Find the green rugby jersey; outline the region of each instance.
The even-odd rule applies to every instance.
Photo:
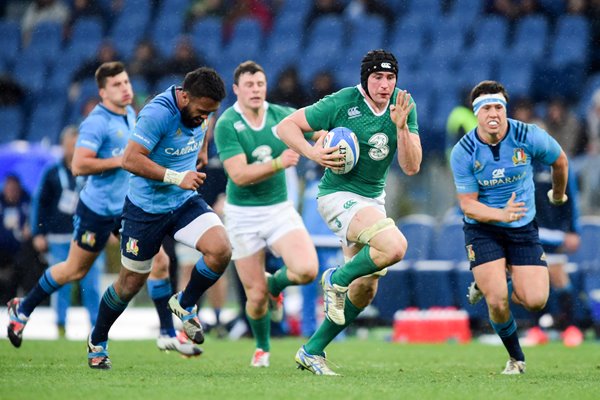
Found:
[[[246,154],[247,164],[262,163],[269,163],[289,147],[276,136],[276,125],[295,110],[291,108],[265,102],[265,115],[262,125],[257,129],[253,128],[245,119],[237,102],[233,106],[228,108],[218,119],[215,129],[215,141],[220,159],[224,161],[239,154]],[[231,204],[241,206],[263,206],[277,204],[287,200],[287,190],[284,170],[280,170],[272,176],[258,183],[242,187],[235,184],[229,176],[226,189],[227,201]],[[312,132],[305,135],[307,139],[313,136]]]
[[[396,152],[397,144],[396,126],[392,121],[389,115],[389,105],[384,112],[376,115],[357,86],[345,88],[331,95],[327,96],[305,109],[306,119],[313,130],[330,130],[336,127],[346,127],[355,133],[359,141],[360,153],[358,164],[348,173],[341,175],[335,174],[327,168],[319,185],[318,197],[341,191],[353,192],[366,197],[377,198],[383,191],[390,165]],[[418,134],[416,103],[406,120],[410,132]],[[395,104],[399,90],[395,89],[390,104]]]

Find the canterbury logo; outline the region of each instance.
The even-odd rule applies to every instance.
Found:
[[[391,69],[391,64],[386,62],[382,62],[384,63],[381,63],[381,67],[384,68]]]
[[[361,113],[358,109],[358,107],[352,107],[347,110],[347,115],[351,118],[358,117],[362,114]]]

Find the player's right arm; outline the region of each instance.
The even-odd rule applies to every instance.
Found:
[[[103,133],[107,128],[107,123],[99,116],[95,115],[91,115],[83,121],[80,127],[80,134],[78,138],[72,161],[72,172],[74,176],[87,175],[96,175],[106,171],[122,167],[121,166],[122,155],[106,158],[101,158],[97,157],[97,153],[105,139]]]
[[[288,116],[277,125],[277,134],[282,141],[292,149],[311,160],[326,168],[341,168],[344,164],[344,160],[341,160],[338,155],[331,154],[339,148],[339,146],[328,148],[323,148],[323,141],[326,135],[320,135],[314,145],[311,145],[304,136],[304,132],[316,131],[309,124],[306,118],[305,108],[301,108]]]
[[[166,168],[149,159],[150,150],[141,144],[133,140],[129,140],[123,156],[122,168],[138,176],[158,181],[174,184],[183,189],[190,190],[196,190],[199,186],[203,184],[206,177],[205,173],[194,171],[177,172]]]
[[[479,201],[479,185],[473,171],[467,153],[466,155],[460,143],[455,145],[451,153],[450,162],[457,192],[457,199],[460,207],[466,217],[482,223],[487,223],[504,222],[508,223],[516,221],[525,216],[527,210],[524,202],[515,202],[516,194],[514,191],[504,208],[497,208],[491,207]]]
[[[119,168],[121,167],[122,156],[117,156],[109,158],[98,158],[96,152],[90,149],[83,147],[77,147],[74,152],[72,163],[72,171],[74,176],[87,175],[96,175],[109,170]]]

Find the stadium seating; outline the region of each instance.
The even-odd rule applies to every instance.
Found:
[[[233,29],[232,37],[225,48],[225,56],[228,62],[236,65],[247,60],[256,60],[262,47],[262,29],[259,21],[254,18],[241,18],[236,24]]]
[[[96,53],[96,51],[103,39],[104,35],[104,29],[102,21],[97,17],[83,17],[74,23],[70,41],[66,48],[68,51],[80,55],[82,59],[88,59],[93,57]]]
[[[0,49],[3,49],[0,53],[0,61],[5,62],[8,64],[12,64],[15,60],[20,50],[21,36],[20,26],[17,22],[0,20]]]
[[[304,47],[304,58],[312,61],[309,63],[305,63],[299,71],[300,78],[304,83],[308,84],[314,75],[321,70],[329,69],[341,59],[341,51],[343,47],[344,35],[344,25],[341,17],[329,16],[324,16],[316,19],[313,24],[312,28]]]
[[[169,13],[165,15],[162,15],[154,22],[151,36],[156,47],[162,56],[166,58],[172,57],[180,36],[183,32],[183,20],[180,15]]]
[[[463,229],[464,222],[463,224],[462,218],[457,216],[457,217],[447,221],[443,221],[440,225],[435,238],[435,249],[433,255],[434,259],[458,262],[467,261]]]
[[[0,132],[0,143],[5,143],[22,138],[21,137],[23,128],[24,118],[21,108],[18,106],[9,106],[5,107],[0,107],[0,121],[2,121]]]
[[[222,22],[220,18],[213,17],[209,17],[200,20],[193,25],[191,34],[193,43],[195,48],[208,62],[214,65],[219,61],[222,51],[223,44],[222,33]]]
[[[59,53],[62,45],[62,40],[63,28],[59,23],[51,22],[41,22],[34,27],[31,33],[31,38],[27,50],[35,54],[47,64],[45,65],[50,65]]]
[[[377,294],[372,303],[377,309],[379,313],[379,317],[386,321],[391,322],[396,311],[414,306],[412,293],[414,293],[412,279],[412,273],[410,269],[410,262],[403,261],[392,266],[388,267],[388,271],[385,279],[380,279]]]
[[[452,274],[454,263],[450,261],[428,260],[418,260],[413,265],[413,282],[412,289],[415,299],[415,305],[421,309],[427,309],[433,307],[454,307],[455,303]]]
[[[59,135],[63,127],[64,115],[66,107],[66,102],[58,102],[54,99],[42,101],[35,106],[31,115],[28,126],[25,133],[25,139],[29,142],[43,142],[47,144],[58,144]]]
[[[600,237],[600,217],[596,216],[586,216],[580,218],[580,227],[581,243],[579,248],[570,258],[571,261],[579,264],[582,268],[587,269],[595,268],[600,270],[600,248],[598,240]]]
[[[524,17],[518,21],[515,29],[513,41],[508,51],[510,58],[515,57],[519,59],[527,59],[535,61],[541,61],[546,52],[549,40],[549,24],[547,18],[541,15],[534,15]]]
[[[436,224],[435,219],[431,216],[423,214],[414,214],[402,218],[397,221],[398,226],[408,241],[408,249],[404,258],[406,260],[424,260],[431,259],[431,252]]]

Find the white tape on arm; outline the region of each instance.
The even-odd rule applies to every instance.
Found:
[[[166,169],[165,176],[164,174],[163,182],[179,186],[183,180],[187,172],[178,172],[170,169]]]
[[[554,199],[553,190],[554,189],[550,189],[547,193],[548,198],[551,204],[556,205],[561,205],[567,202],[568,198],[568,197],[565,193],[562,198],[563,199],[558,200],[558,201]]]

